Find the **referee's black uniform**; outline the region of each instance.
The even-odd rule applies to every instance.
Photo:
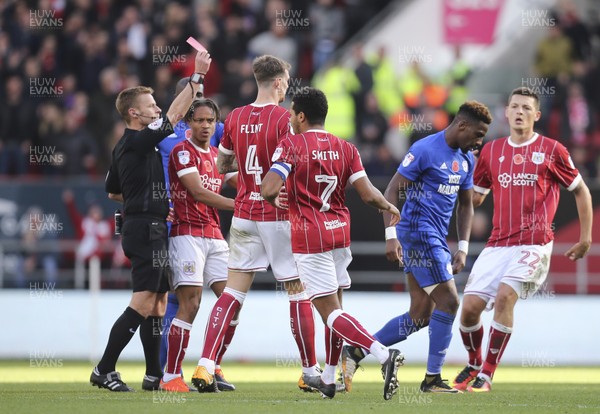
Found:
[[[126,128],[122,137],[113,150],[111,164],[106,178],[105,187],[107,193],[122,194],[124,205],[122,235],[122,244],[124,253],[131,260],[133,292],[145,291],[163,293],[169,290],[168,232],[166,222],[169,211],[169,206],[161,155],[155,146],[174,131],[167,117],[163,117],[139,131]]]

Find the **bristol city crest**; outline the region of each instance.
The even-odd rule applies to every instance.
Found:
[[[533,163],[539,165],[543,163],[545,159],[545,153],[539,152],[533,152],[532,154],[532,158],[531,158]]]

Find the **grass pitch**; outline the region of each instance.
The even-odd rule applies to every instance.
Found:
[[[0,361],[0,413],[7,413],[145,413],[261,413],[345,413],[477,413],[600,413],[600,367],[585,368],[577,367],[529,368],[501,366],[496,374],[493,392],[486,394],[434,395],[420,393],[418,388],[424,374],[424,366],[403,366],[399,371],[400,389],[390,401],[384,401],[382,395],[382,382],[378,365],[367,365],[356,373],[353,391],[347,394],[337,394],[333,400],[323,400],[317,393],[304,393],[298,390],[296,382],[300,374],[300,368],[261,364],[228,363],[223,367],[229,381],[236,385],[237,391],[214,394],[173,394],[159,391],[151,392],[141,391],[141,382],[144,372],[144,364],[123,362],[117,367],[126,383],[139,391],[132,393],[115,393],[90,386],[88,381],[93,365],[87,362],[53,360],[45,361]],[[443,376],[450,379],[463,367],[445,366]],[[186,363],[183,368],[188,378],[193,371],[193,365]]]

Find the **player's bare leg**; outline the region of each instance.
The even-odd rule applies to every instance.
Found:
[[[468,391],[477,392],[487,392],[491,390],[492,379],[512,334],[514,309],[519,297],[516,291],[510,286],[504,283],[500,283],[496,296],[494,317],[490,329],[488,348],[483,366],[480,372],[472,385],[468,387]]]
[[[460,371],[453,381],[452,386],[457,389],[465,391],[471,382],[475,379],[482,366],[482,343],[484,332],[480,316],[487,306],[487,302],[477,295],[470,294],[466,294],[463,298],[460,323],[459,329],[464,346],[468,353],[468,363],[462,371]]]
[[[221,295],[215,304],[208,319],[205,334],[204,346],[201,357],[192,378],[192,383],[197,387],[200,392],[214,392],[218,391],[216,382],[214,378],[217,355],[221,347],[221,344],[229,326],[234,317],[242,305],[246,295],[252,284],[254,278],[255,272],[242,272],[229,270],[227,284]]]

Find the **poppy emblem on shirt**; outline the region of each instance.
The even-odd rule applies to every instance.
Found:
[[[545,159],[545,153],[539,152],[533,152],[532,155],[532,162],[537,165],[539,165],[543,163]]]
[[[187,139],[191,139],[192,133],[191,129],[186,129],[185,132],[185,138]]]
[[[519,165],[523,164],[524,160],[524,157],[520,154],[515,154],[513,158],[513,162],[515,165]]]
[[[458,172],[459,170],[459,164],[457,160],[455,160],[452,162],[452,166],[451,168],[453,172]]]
[[[183,165],[187,165],[190,161],[190,155],[189,151],[183,150],[185,151],[178,151],[177,154],[179,162]]]
[[[212,172],[213,168],[212,169],[212,164],[209,160],[205,160],[203,164],[204,164],[204,167],[205,171],[209,173]]]

